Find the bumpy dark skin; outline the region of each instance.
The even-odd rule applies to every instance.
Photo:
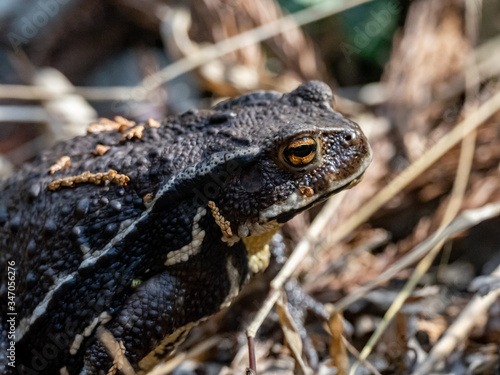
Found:
[[[34,374],[59,374],[62,367],[69,374],[104,374],[112,367],[112,359],[95,335],[101,325],[126,347],[126,357],[137,371],[146,371],[172,349],[188,331],[189,325],[217,312],[240,290],[249,275],[247,250],[241,237],[263,234],[268,222],[281,223],[353,183],[362,175],[371,158],[370,148],[359,127],[333,110],[331,89],[319,82],[308,82],[289,94],[255,93],[223,103],[210,110],[190,111],[180,116],[169,117],[158,127],[145,127],[142,138],[123,142],[123,134],[117,131],[90,134],[59,144],[0,185],[0,261],[2,265],[0,297],[0,372],[6,374],[19,373],[6,365],[7,341],[7,263],[14,261],[16,272],[16,370]],[[127,185],[86,183],[53,191],[46,186],[55,179],[77,175],[86,171],[106,173],[110,168],[131,178]],[[316,138],[318,146],[316,158],[306,166],[292,166],[283,156],[283,149],[295,139],[311,136]],[[207,206],[209,201],[214,202],[234,234],[228,242]],[[47,171],[61,156],[71,156],[71,167],[51,175]],[[197,250],[184,260],[168,260],[168,255],[187,245]],[[109,152],[99,157],[91,153],[98,144],[110,146]]]

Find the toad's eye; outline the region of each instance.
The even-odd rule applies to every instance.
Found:
[[[298,167],[302,167],[308,164],[315,159],[316,152],[317,148],[317,144],[315,139],[311,137],[302,137],[304,138],[297,139],[291,142],[284,150],[284,157],[287,162],[294,166]]]

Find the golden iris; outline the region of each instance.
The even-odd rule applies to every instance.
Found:
[[[293,141],[285,148],[284,152],[284,156],[287,162],[294,166],[301,167],[306,165],[313,161],[315,157],[317,148],[317,143],[315,139],[311,137],[302,137],[304,138],[297,139]]]

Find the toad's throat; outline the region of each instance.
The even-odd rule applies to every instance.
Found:
[[[269,264],[270,254],[269,244],[274,234],[282,227],[283,223],[287,221],[297,214],[308,209],[308,208],[325,200],[329,197],[345,189],[350,188],[356,185],[361,181],[363,174],[360,175],[342,186],[329,192],[324,193],[305,206],[295,209],[277,216],[265,225],[254,231],[259,233],[241,238],[246,247],[248,255],[248,264],[251,271],[255,273],[265,270]]]
[[[278,232],[282,225],[276,222],[271,222],[272,226],[268,226],[268,230],[260,234],[242,238],[247,250],[248,256],[248,264],[251,271],[255,273],[266,269],[269,264],[271,252],[270,251],[269,244],[273,236]]]

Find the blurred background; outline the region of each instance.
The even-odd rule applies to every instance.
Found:
[[[338,94],[358,102],[363,85],[380,80],[384,67],[390,56],[394,34],[403,25],[409,6],[396,1],[378,0],[326,18],[328,11],[343,3],[315,0],[241,0],[235,1],[213,0],[180,1],[158,0],[4,0],[0,5],[0,81],[4,86],[0,87],[1,113],[0,151],[9,162],[17,166],[57,140],[85,133],[86,125],[100,117],[126,116],[134,119],[161,118],[166,115],[180,113],[192,107],[209,107],[217,100],[254,90],[289,91],[305,80],[320,79],[337,89]],[[235,50],[219,57],[201,53],[205,47],[277,20],[288,14],[319,5],[327,10],[319,14],[311,14],[314,20],[299,28],[294,27],[293,19],[283,22],[270,37],[261,42],[259,33],[250,35],[250,45],[241,49],[235,49],[242,44],[236,40],[230,47]],[[151,76],[184,58],[184,63],[151,83]],[[195,69],[189,69],[194,54],[207,61]],[[187,69],[184,74],[178,74],[178,68]],[[144,87],[146,92],[130,89]],[[32,142],[18,149],[26,141]]]
[[[500,200],[500,114],[495,114],[473,134],[470,167],[461,165],[462,148],[458,145],[423,172],[338,245],[329,247],[328,234],[361,208],[373,196],[422,155],[458,123],[500,91],[500,2],[496,0],[341,1],[335,0],[1,0],[0,5],[0,179],[5,177],[58,141],[85,134],[88,125],[102,117],[122,116],[135,121],[162,118],[194,107],[207,108],[225,98],[256,90],[290,91],[305,80],[318,79],[329,83],[336,97],[336,109],[359,123],[370,139],[375,157],[362,184],[345,194],[322,239],[297,272],[298,286],[320,302],[314,313],[302,314],[305,366],[323,373],[347,372],[331,352],[333,331],[323,323],[329,307],[403,258],[438,228],[450,202],[458,168],[467,169],[466,185],[456,213]],[[500,263],[500,220],[490,219],[448,242],[423,278],[369,358],[374,369],[359,368],[357,373],[412,374],[456,319],[475,293],[470,287],[475,278],[491,274]],[[185,344],[186,349],[218,332],[218,341],[177,368],[177,374],[242,374],[247,362],[243,331],[268,291],[268,283],[279,267],[279,263],[247,288],[239,303],[198,329]],[[499,374],[500,305],[498,298],[448,358],[441,358],[440,374]],[[345,336],[353,346],[347,361],[353,362],[412,272],[411,266],[398,273],[382,286],[343,308]],[[283,339],[276,315],[272,315],[258,334],[258,366],[263,374],[289,374],[298,366]],[[283,229],[288,253],[306,232],[319,209],[295,219]]]

